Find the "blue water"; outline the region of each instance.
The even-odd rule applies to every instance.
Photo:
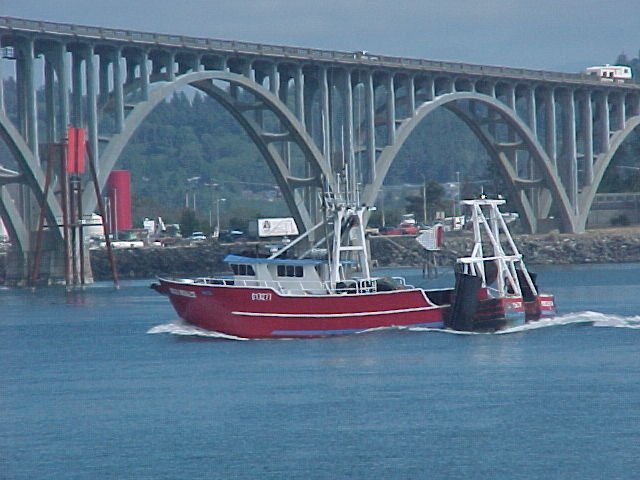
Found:
[[[0,289],[0,479],[284,479],[388,478],[499,479],[635,479],[640,473],[640,264],[538,268],[539,282],[556,294],[560,317],[503,334],[457,334],[419,329],[376,332],[347,337],[313,340],[239,341],[210,338],[179,322],[166,299],[147,288],[148,282],[125,283],[118,292],[107,283],[95,284],[82,293],[67,295],[60,289],[41,289],[34,295],[27,291]],[[419,271],[386,271],[405,274],[411,282],[423,284]],[[447,283],[452,272],[444,271],[437,281]]]

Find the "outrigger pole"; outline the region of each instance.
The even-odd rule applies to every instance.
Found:
[[[109,230],[103,201],[100,191],[93,156],[89,144],[84,142],[84,129],[70,127],[68,131],[68,138],[61,144],[50,144],[48,148],[48,159],[43,196],[40,200],[40,206],[34,258],[29,281],[31,287],[34,291],[39,273],[42,249],[42,239],[44,232],[45,209],[53,176],[54,155],[55,147],[59,147],[60,157],[59,181],[61,193],[62,225],[57,225],[62,227],[64,250],[64,271],[65,285],[68,290],[77,283],[85,284],[84,232],[83,233],[82,192],[80,174],[84,173],[84,155],[87,154],[91,178],[95,189],[99,210],[103,220],[103,226],[106,244],[115,288],[119,288],[117,272],[109,235]],[[78,272],[77,255],[79,249],[80,255]],[[78,228],[79,232],[74,231]]]
[[[99,187],[98,179],[94,162],[94,158],[89,144],[87,141],[86,148],[90,174],[93,182],[96,196],[99,210],[103,220],[102,221],[106,247],[107,249],[114,285],[117,290],[119,287],[117,271],[111,243],[109,235],[109,228],[106,215],[106,211]]]

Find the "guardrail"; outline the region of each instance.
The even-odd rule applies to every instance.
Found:
[[[514,79],[579,83],[588,83],[593,85],[640,88],[638,83],[629,83],[610,85],[604,84],[583,73],[569,73],[498,66],[492,66],[381,55],[362,52],[333,51],[308,48],[273,45],[240,41],[235,41],[166,34],[161,34],[128,30],[59,23],[0,16],[0,30],[5,29],[55,35],[66,35],[111,41],[147,44],[159,46],[206,50],[252,55],[330,62],[363,64],[389,68],[402,68],[434,71],[449,74],[456,73],[479,76],[509,77]]]

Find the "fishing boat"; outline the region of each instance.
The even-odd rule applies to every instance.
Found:
[[[519,324],[555,314],[555,303],[552,295],[538,293],[535,277],[528,272],[498,208],[505,200],[480,199],[462,201],[471,211],[471,221],[474,231],[474,246],[470,256],[456,259],[456,285],[445,289],[424,289],[407,284],[404,278],[372,276],[365,232],[365,216],[370,208],[326,193],[323,203],[326,219],[268,258],[229,255],[224,259],[234,274],[227,277],[161,278],[151,287],[168,296],[178,315],[185,321],[200,328],[242,338],[304,338],[351,334],[384,328],[403,327],[451,328],[459,330],[495,329]],[[324,236],[327,248],[308,250],[297,256],[290,256],[309,234],[324,224],[330,233]]]

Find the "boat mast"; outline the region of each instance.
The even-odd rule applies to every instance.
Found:
[[[493,261],[497,268],[496,288],[498,296],[504,296],[509,292],[522,296],[522,292],[518,277],[518,270],[520,270],[533,294],[537,294],[535,286],[522,260],[522,256],[515,245],[498,206],[505,204],[505,200],[496,200],[483,198],[475,200],[466,200],[461,203],[471,207],[474,236],[474,247],[470,256],[458,259],[458,263],[463,264],[465,273],[481,276],[483,286],[487,287],[487,280],[484,265],[484,261]],[[486,257],[483,248],[483,232],[492,248],[492,255]],[[501,240],[500,235],[503,235],[511,253],[506,253]]]

